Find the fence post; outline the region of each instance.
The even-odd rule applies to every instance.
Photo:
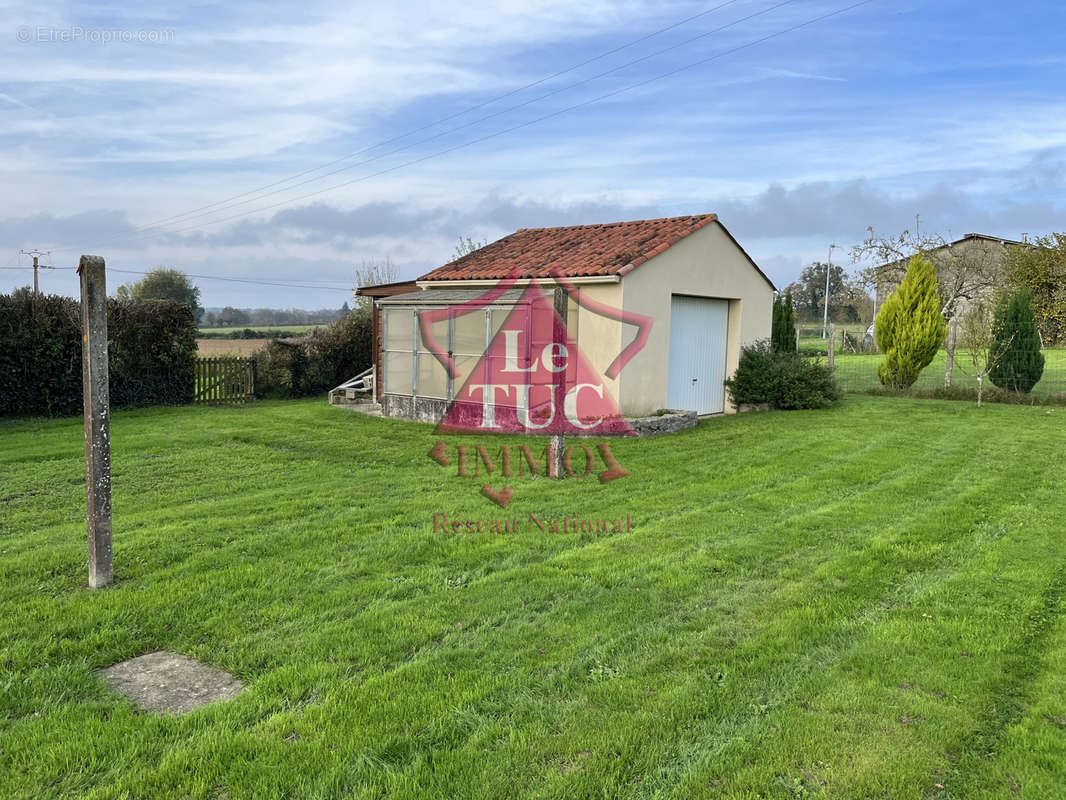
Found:
[[[113,580],[109,403],[109,379],[107,337],[107,298],[104,259],[98,256],[82,255],[79,264],[83,342],[83,405],[86,470],[88,561],[88,581],[91,588],[107,586]]]
[[[833,371],[835,367],[835,323],[829,323],[829,332],[827,350],[828,368]]]

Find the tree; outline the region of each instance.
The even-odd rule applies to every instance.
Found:
[[[225,327],[244,326],[250,324],[251,320],[249,313],[241,309],[228,306],[222,309],[218,316],[218,324]]]
[[[152,269],[139,281],[120,285],[116,291],[116,297],[121,300],[173,300],[191,308],[197,323],[201,321],[205,310],[200,305],[200,289],[192,283],[184,273],[171,267],[159,266]]]
[[[786,292],[783,296],[780,292],[773,301],[771,337],[771,347],[774,352],[780,352],[791,353],[796,351],[796,338],[795,317],[792,302],[791,292]]]
[[[1008,298],[1004,297],[996,309],[992,331],[997,351],[1001,354],[989,372],[990,379],[999,388],[1028,394],[1042,376],[1045,360],[1040,350],[1040,340],[1031,303],[1031,296],[1028,288],[1023,287]]]
[[[826,262],[814,262],[803,268],[799,279],[788,286],[787,290],[795,299],[796,316],[803,322],[820,322],[823,318],[825,299],[826,273],[829,269],[830,307],[829,319],[834,322],[860,322],[868,320],[872,301],[860,283],[849,279],[840,265],[829,266]]]
[[[1055,233],[1026,242],[1022,245],[1008,248],[1004,265],[1009,285],[1013,291],[1027,286],[1031,292],[1031,302],[1038,329],[1045,344],[1066,342],[1066,233]]]
[[[484,240],[476,241],[469,237],[463,237],[459,236],[457,244],[453,252],[451,260],[455,261],[483,247],[488,243]]]
[[[908,230],[891,237],[879,236],[871,226],[863,243],[852,248],[852,262],[872,261],[873,265],[861,271],[862,280],[879,294],[886,293],[902,279],[913,256],[920,255],[932,261],[935,269],[942,316],[950,324],[974,301],[991,297],[1005,285],[1004,266],[1005,252],[1000,244],[983,240],[951,244],[940,234],[913,234]],[[946,344],[947,360],[945,374],[945,386],[950,386],[954,361],[956,337],[951,335]]]
[[[897,389],[906,389],[914,383],[920,373],[934,358],[946,333],[946,325],[941,314],[934,267],[931,261],[920,256],[915,256],[910,259],[907,271],[899,286],[886,300],[877,316],[875,332],[878,346],[886,356],[877,369],[882,384]]]
[[[1004,352],[1001,344],[994,335],[993,313],[988,302],[983,298],[974,303],[962,318],[959,334],[960,342],[965,350],[969,353],[977,382],[977,408],[982,406],[984,380],[1000,361]]]
[[[383,261],[365,259],[355,269],[355,276],[356,288],[352,293],[356,309],[367,309],[373,306],[373,299],[356,294],[358,288],[396,282],[398,273],[395,265],[387,255]]]

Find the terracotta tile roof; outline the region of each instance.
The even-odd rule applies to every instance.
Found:
[[[506,277],[517,268],[521,278],[547,277],[553,267],[561,267],[566,277],[623,275],[716,219],[714,213],[691,216],[565,227],[530,229],[522,229],[420,277],[419,281],[498,279]]]

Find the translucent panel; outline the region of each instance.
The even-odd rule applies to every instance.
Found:
[[[447,374],[445,368],[432,354],[420,353],[418,357],[418,371],[417,396],[447,399]]]
[[[574,341],[578,341],[578,330],[579,306],[571,297],[568,302],[567,325],[568,337]]]
[[[454,360],[458,375],[454,380],[454,394],[458,395],[462,388],[471,377],[475,369],[481,361],[481,356],[466,356],[456,355]],[[474,382],[479,383],[483,383],[485,374],[483,364],[478,370],[477,378]]]
[[[454,339],[452,345],[452,349],[454,353],[466,355],[481,355],[485,349],[485,310],[479,310],[454,317]]]
[[[447,353],[449,349],[448,334],[449,321],[446,318],[435,322],[430,327],[430,331],[437,347],[442,353]],[[422,331],[422,327],[421,320],[419,320],[419,351],[427,351],[431,350]]]
[[[413,311],[409,309],[386,309],[383,316],[384,328],[384,350],[413,350],[414,340],[414,324]]]
[[[493,307],[491,310],[491,335],[493,338],[508,319],[514,312],[514,307]],[[521,328],[526,329],[526,315],[523,311],[519,311],[514,320]]]
[[[409,352],[397,352],[389,351],[384,354],[384,381],[383,388],[386,393],[405,395],[411,395],[413,391],[413,355]]]

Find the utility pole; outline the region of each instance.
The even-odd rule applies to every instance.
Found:
[[[829,297],[832,251],[839,248],[838,244],[832,243],[829,247],[826,274],[826,278],[824,302],[823,326],[822,337],[824,340],[827,335],[828,319]]]
[[[34,295],[40,295],[39,288],[38,273],[39,269],[54,269],[54,266],[40,264],[38,259],[42,256],[50,255],[50,251],[42,251],[34,249],[35,250],[21,250],[20,254],[31,256],[33,260],[34,280]]]

